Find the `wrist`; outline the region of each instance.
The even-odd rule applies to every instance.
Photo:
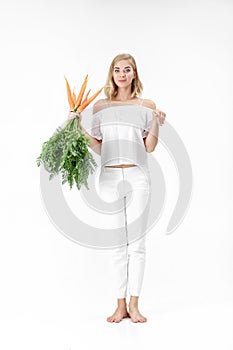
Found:
[[[151,123],[151,126],[156,126],[158,122],[158,116],[153,116]]]

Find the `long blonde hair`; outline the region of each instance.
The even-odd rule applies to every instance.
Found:
[[[131,97],[137,97],[141,95],[143,88],[143,86],[139,78],[137,68],[136,62],[132,55],[125,53],[116,56],[113,60],[110,66],[109,70],[106,84],[104,90],[104,92],[108,99],[112,100],[112,97],[116,96],[118,87],[115,83],[113,77],[113,70],[116,63],[121,60],[129,60],[130,64],[131,64],[133,69],[136,74],[136,75],[132,82],[131,89]]]

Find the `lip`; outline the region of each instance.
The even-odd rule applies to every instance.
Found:
[[[117,80],[120,82],[125,82],[127,80]]]

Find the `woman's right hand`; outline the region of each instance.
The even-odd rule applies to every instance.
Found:
[[[81,113],[77,113],[72,110],[70,110],[68,115],[67,118],[69,120],[73,119],[77,117],[79,120],[80,123],[81,121]]]
[[[158,118],[159,124],[161,126],[163,125],[166,117],[166,113],[165,113],[162,111],[158,109],[154,109],[153,111],[153,115],[157,118]]]

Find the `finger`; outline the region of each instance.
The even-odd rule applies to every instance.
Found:
[[[163,116],[160,115],[159,120],[160,125],[162,125],[164,123],[164,119]]]
[[[75,114],[73,113],[69,113],[68,117],[69,121],[70,119],[74,119],[75,118]]]
[[[166,117],[166,113],[165,113],[161,111],[160,110],[160,114],[165,118]]]
[[[72,117],[71,118],[79,117],[79,114],[75,112],[72,112],[72,111],[68,114]]]
[[[158,109],[154,110],[157,111],[155,112],[162,116],[166,117],[166,116],[165,112],[162,111]]]

